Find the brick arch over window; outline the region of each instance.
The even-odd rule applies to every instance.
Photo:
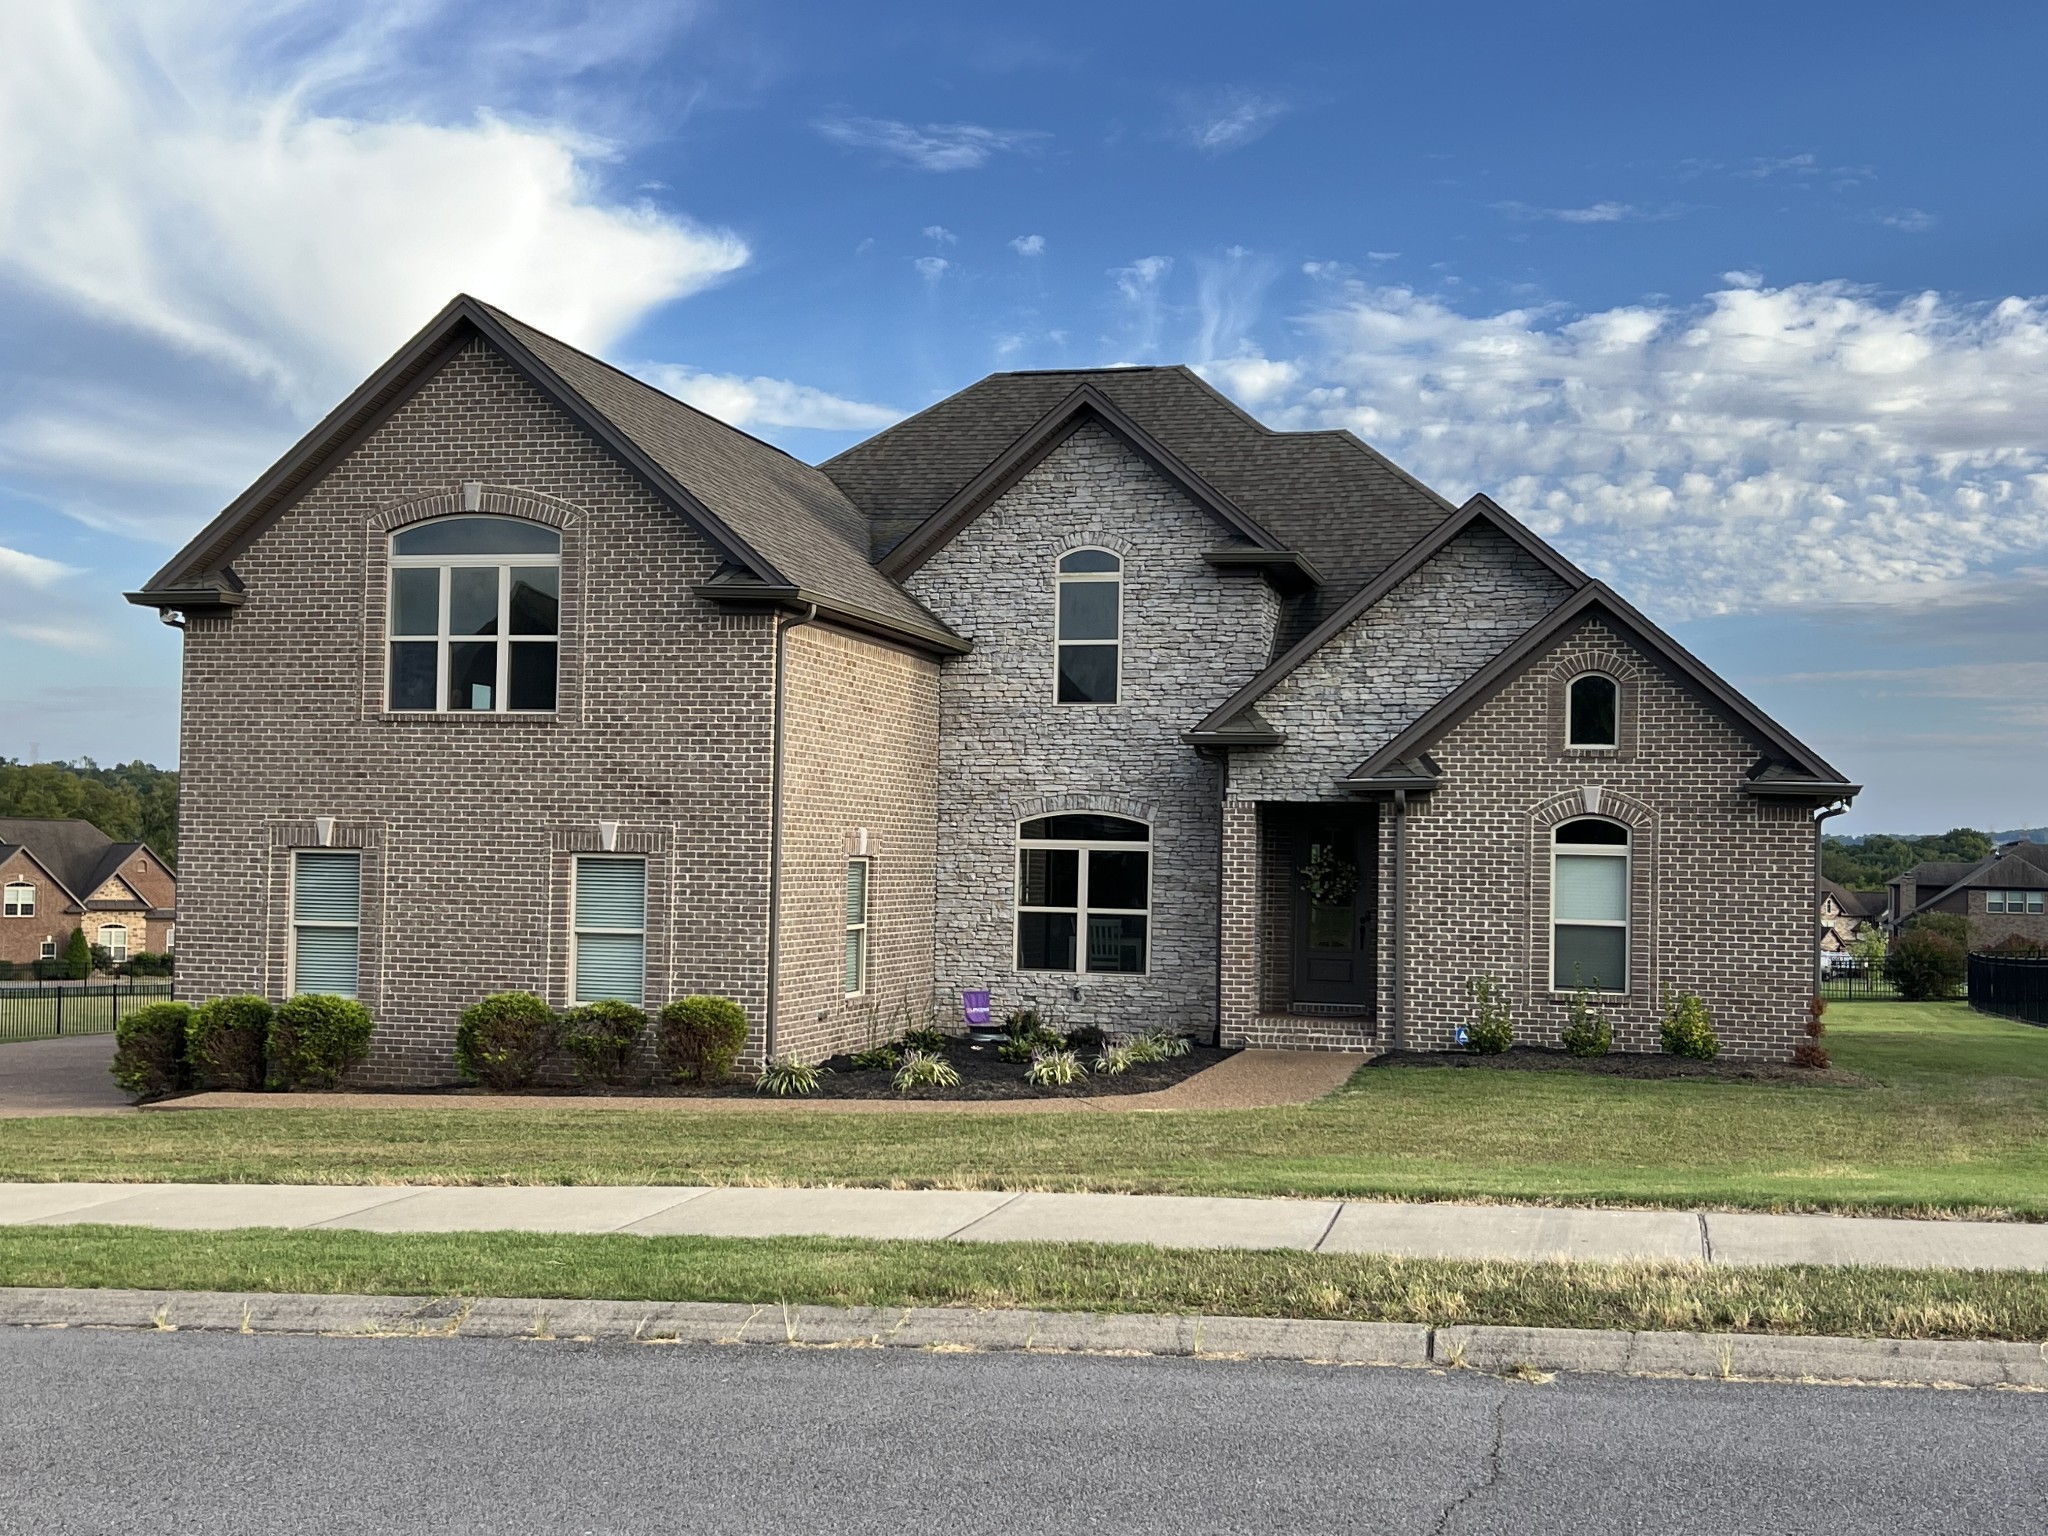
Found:
[[[376,509],[365,519],[362,550],[362,629],[364,646],[360,701],[361,719],[404,727],[428,729],[499,729],[514,721],[531,728],[557,721],[581,720],[583,711],[581,621],[584,610],[587,516],[577,505],[535,490],[478,482],[461,482]],[[506,517],[543,524],[561,532],[561,597],[556,712],[545,717],[482,713],[387,712],[384,707],[391,534],[407,526],[439,518],[465,515]]]
[[[1645,671],[1639,660],[1600,626],[1589,623],[1553,654],[1543,668],[1548,684],[1547,750],[1552,757],[1597,761],[1631,761],[1638,755],[1638,702]],[[1613,678],[1617,685],[1616,747],[1567,749],[1571,683],[1577,678],[1594,672]]]
[[[1609,820],[1628,828],[1630,844],[1629,906],[1629,989],[1625,999],[1634,1007],[1653,1006],[1660,993],[1661,867],[1661,818],[1651,804],[1596,784],[1552,795],[1529,809],[1526,827],[1526,866],[1529,881],[1527,959],[1528,996],[1533,1000],[1549,997],[1552,908],[1552,853],[1554,832],[1563,823],[1587,817]]]
[[[1152,803],[1128,796],[1109,793],[1068,793],[1055,795],[1013,799],[1010,803],[1011,816],[1019,822],[1055,814],[1094,813],[1108,814],[1152,824],[1157,820]]]

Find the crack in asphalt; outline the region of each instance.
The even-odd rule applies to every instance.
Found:
[[[1503,1383],[1493,1405],[1491,1444],[1483,1465],[1481,1476],[1446,1506],[1431,1529],[1430,1536],[1444,1536],[1457,1512],[1480,1495],[1497,1484],[1501,1475],[1505,1425],[1505,1407],[1511,1389]]]

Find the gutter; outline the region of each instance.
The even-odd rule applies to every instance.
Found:
[[[819,607],[813,602],[801,618],[777,618],[774,651],[774,687],[771,795],[771,835],[765,1018],[764,1023],[764,1067],[775,1060],[778,1017],[779,961],[786,682],[786,635],[790,629],[815,622]]]
[[[1811,925],[1813,950],[1811,970],[1815,989],[1814,995],[1818,996],[1821,983],[1821,934],[1820,909],[1824,894],[1822,882],[1822,823],[1834,816],[1846,813],[1851,807],[1847,802],[1820,811],[1814,818],[1814,912]]]

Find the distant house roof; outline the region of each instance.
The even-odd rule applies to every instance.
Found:
[[[45,818],[0,818],[0,860],[10,855],[15,848],[22,848],[59,883],[76,906],[84,907],[94,890],[119,871],[132,855],[148,846],[141,841],[116,841],[86,820]],[[97,903],[95,910],[115,910],[130,905],[142,910],[146,902],[114,903]],[[151,849],[151,857],[163,863]]]
[[[1916,882],[1914,905],[1902,917],[1926,909],[1961,889],[2048,889],[2048,845],[2029,843],[2010,844],[1984,859],[1973,862],[1939,861],[1921,864],[1889,883],[1895,886],[1909,878]]]
[[[1822,879],[1822,889],[1834,898],[1838,910],[1845,915],[1868,919],[1882,916],[1888,908],[1887,892],[1882,891],[1858,891],[1847,888],[1834,881]]]

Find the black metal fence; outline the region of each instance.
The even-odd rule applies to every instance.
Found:
[[[1973,953],[1968,960],[1969,1002],[1974,1009],[2036,1025],[2048,1026],[2048,954],[2031,957]]]
[[[1858,962],[1823,971],[1819,994],[1828,1001],[1895,1001],[1898,997],[1897,990],[1885,976],[1882,968]]]
[[[0,1042],[24,1041],[80,1034],[112,1033],[121,1018],[139,1006],[172,998],[172,982],[159,982],[20,986],[0,984]]]

